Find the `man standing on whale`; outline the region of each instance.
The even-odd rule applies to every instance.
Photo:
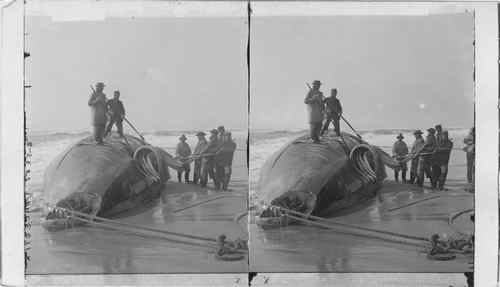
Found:
[[[339,100],[336,98],[337,94],[337,89],[331,89],[331,96],[324,99],[324,103],[326,106],[325,110],[327,117],[325,122],[321,131],[322,136],[326,130],[327,132],[330,122],[333,121],[334,129],[338,137],[340,134],[340,118],[342,115],[342,107]]]
[[[120,91],[116,90],[118,91],[114,91],[114,98],[108,101],[107,104],[110,108],[110,122],[109,122],[104,135],[105,138],[110,131],[111,131],[113,124],[116,124],[118,130],[118,134],[122,137],[123,137],[123,120],[125,116],[125,109],[121,100],[120,99]]]
[[[323,110],[324,110],[323,103],[323,93],[319,89],[322,83],[318,80],[314,80],[312,84],[312,89],[309,90],[304,101],[307,106],[308,116],[308,120],[310,131],[310,142],[314,143],[318,143],[320,142],[319,138],[323,120],[324,119]]]
[[[96,83],[96,89],[91,95],[88,104],[91,108],[91,123],[93,126],[94,140],[96,144],[103,144],[103,139],[106,126],[107,116],[106,117],[107,109],[106,96],[103,92],[105,85],[101,82]]]

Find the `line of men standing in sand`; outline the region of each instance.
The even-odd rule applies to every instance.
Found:
[[[211,136],[208,141],[205,138],[205,133],[201,131],[196,134],[198,141],[192,154],[190,146],[186,142],[186,138],[184,134],[179,138],[180,142],[176,146],[175,158],[184,163],[185,180],[187,183],[198,184],[199,179],[201,187],[207,187],[208,177],[213,178],[215,189],[218,190],[222,187],[223,191],[229,191],[228,186],[232,171],[232,164],[234,153],[236,149],[236,143],[232,140],[232,136],[231,132],[225,132],[224,126],[219,126],[218,129],[214,129],[210,131]],[[189,181],[190,163],[194,161],[193,181]],[[178,181],[182,182],[182,171],[178,171]]]
[[[412,184],[416,181],[417,187],[423,187],[424,175],[429,178],[433,189],[437,187],[443,191],[448,171],[448,166],[450,154],[453,147],[453,143],[448,137],[448,131],[443,131],[441,124],[427,130],[427,136],[424,141],[421,130],[414,131],[415,139],[410,154],[406,145],[403,140],[404,136],[400,133],[397,137],[397,141],[394,143],[392,153],[393,157],[400,162],[399,169],[395,169],[395,180],[398,181],[399,170],[402,170],[402,181]],[[465,147],[462,149],[466,152],[467,166],[467,175],[468,183],[473,183],[474,177],[475,137],[475,129],[471,128],[468,135],[464,139]],[[407,163],[411,159],[410,180],[406,181]]]

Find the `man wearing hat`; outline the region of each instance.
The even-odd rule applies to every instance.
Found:
[[[440,190],[443,190],[447,175],[448,169],[448,165],[451,151],[453,147],[453,142],[450,141],[448,137],[448,131],[442,131],[442,140],[438,141],[432,158],[432,170],[434,178],[437,179],[439,186],[438,186]]]
[[[232,171],[232,163],[234,154],[236,147],[236,143],[232,140],[232,136],[231,132],[225,133],[225,140],[221,143],[219,153],[216,159],[216,166],[222,167],[222,175],[218,175],[218,179],[222,182],[222,189],[227,192],[228,188],[228,185]],[[220,171],[216,171],[216,175],[217,173]]]
[[[103,144],[103,139],[106,126],[107,116],[107,110],[106,95],[102,92],[105,86],[102,82],[98,82],[95,86],[96,90],[92,93],[89,99],[88,104],[91,108],[91,125],[93,125],[94,140],[96,144]]]
[[[437,188],[437,180],[434,176],[431,169],[431,165],[432,165],[431,161],[437,141],[435,137],[435,132],[436,132],[434,128],[427,129],[428,134],[423,146],[419,154],[419,160],[417,174],[417,186],[422,187],[424,180],[424,175],[427,175],[431,182],[432,188]]]
[[[193,179],[193,184],[198,184],[198,180],[200,179],[201,169],[202,158],[198,156],[200,153],[208,144],[207,140],[205,139],[205,135],[207,135],[203,132],[201,131],[196,134],[198,141],[196,145],[195,146],[194,151],[192,155],[193,158],[195,158],[194,162]]]
[[[225,137],[224,138],[225,132],[225,128],[224,126],[220,126],[217,128],[218,134],[218,138],[220,143],[223,142]]]
[[[398,182],[398,178],[399,170],[400,168],[402,171],[402,179],[404,183],[406,180],[407,165],[407,161],[405,160],[408,153],[408,148],[406,144],[403,140],[404,136],[400,132],[398,136],[397,135],[397,140],[393,145],[392,155],[395,160],[399,162],[399,168],[395,169],[394,172],[395,177],[395,181]]]
[[[442,133],[443,131],[442,126],[443,125],[439,124],[435,126],[436,134],[435,136],[438,143],[442,138]]]
[[[175,158],[179,160],[179,161],[183,163],[183,170],[185,173],[185,179],[186,183],[189,183],[190,163],[189,158],[191,154],[191,150],[189,145],[186,142],[186,138],[184,134],[183,133],[179,139],[181,141],[177,144],[175,154]],[[182,175],[182,171],[178,171],[178,182],[181,182]]]
[[[218,182],[222,183],[224,178],[224,165],[217,159],[218,155],[215,159],[214,163],[214,167],[215,177],[217,178]],[[220,150],[222,145],[225,140],[225,130],[224,126],[220,126],[217,128],[218,134],[219,146],[219,150]]]
[[[105,132],[104,137],[111,131],[113,124],[116,124],[118,130],[118,134],[122,137],[123,137],[123,119],[125,116],[125,110],[122,101],[119,100],[120,96],[120,91],[114,91],[114,98],[108,101],[107,104],[108,105],[110,109],[109,110],[111,117]]]
[[[220,189],[220,183],[214,173],[214,163],[216,155],[219,149],[218,131],[216,129],[210,130],[211,136],[206,147],[199,154],[202,158],[201,168],[200,181],[201,187],[206,187],[208,180],[208,176],[214,180],[214,184],[216,189]]]
[[[332,120],[334,125],[334,130],[339,137],[340,135],[340,118],[342,114],[342,107],[339,100],[336,98],[337,94],[337,89],[331,89],[331,96],[326,98],[323,102],[326,106],[325,110],[327,117],[325,122],[321,131],[322,136],[326,130],[328,130],[329,125]]]
[[[307,104],[308,118],[308,122],[310,126],[310,141],[314,143],[320,142],[319,138],[322,125],[322,122],[324,118],[323,111],[323,93],[319,89],[322,83],[318,80],[314,80],[312,84],[312,89],[309,90],[304,101],[305,104]]]
[[[466,153],[467,167],[467,177],[468,183],[473,183],[474,178],[475,160],[475,129],[473,126],[470,130],[468,135],[464,138],[463,142],[465,145],[463,149]]]
[[[416,178],[417,178],[417,170],[419,159],[419,155],[418,155],[420,151],[423,147],[425,142],[422,136],[422,132],[420,130],[416,130],[413,134],[415,136],[415,140],[412,146],[411,152],[410,152],[409,156],[412,158],[411,163],[410,174],[410,178],[409,183],[412,184],[414,183]]]

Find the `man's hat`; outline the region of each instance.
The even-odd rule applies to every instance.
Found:
[[[427,132],[430,132],[431,134],[435,134],[436,130],[434,128],[431,128],[427,129]]]
[[[186,140],[187,139],[183,133],[179,139],[182,140],[182,139]]]
[[[398,133],[400,134],[396,137],[399,139],[399,138],[403,139],[405,137],[401,134],[403,133]]]
[[[413,132],[414,135],[418,135],[417,134],[421,135],[422,133],[423,132],[419,130],[415,130],[417,131]]]
[[[448,135],[448,131],[443,131],[442,134],[443,136],[444,134]]]
[[[201,131],[197,133],[196,136],[202,136],[207,135],[203,132]]]
[[[224,126],[220,126],[216,129],[219,131],[225,131],[225,130]]]
[[[218,131],[216,129],[212,129],[210,132],[211,134],[218,135]]]
[[[436,131],[438,129],[442,129],[442,126],[439,124],[435,126]]]
[[[318,84],[316,85],[322,85],[322,84],[319,80],[314,80],[312,83],[312,85]]]
[[[95,86],[97,87],[102,86],[100,87],[105,87],[104,83],[102,82],[98,82],[98,84],[97,82]]]
[[[225,136],[231,137],[232,133],[231,132],[227,132],[226,131]]]

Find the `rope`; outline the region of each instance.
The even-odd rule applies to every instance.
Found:
[[[268,205],[286,212],[284,216],[290,218],[313,225],[326,228],[331,229],[339,233],[367,238],[377,239],[390,242],[407,245],[429,248],[430,246],[430,241],[428,238],[412,235],[393,232],[363,227],[350,224],[346,224],[311,215],[310,215],[276,206],[268,203]],[[356,231],[348,230],[333,226],[333,225],[337,225],[366,231],[376,233],[374,234],[368,234]],[[399,237],[417,241],[421,241],[420,243],[410,242],[404,240],[385,237],[377,234],[383,234],[395,237]],[[462,254],[468,254],[465,251],[451,248],[446,251],[451,253]],[[324,224],[319,222],[315,222],[308,219],[308,218],[317,219],[315,220],[323,221],[329,224]],[[287,213],[297,214],[303,217],[293,216]]]
[[[208,237],[205,237],[187,234],[167,231],[154,229],[145,227],[138,226],[126,223],[121,222],[116,220],[112,220],[96,216],[91,216],[87,214],[68,209],[56,206],[52,206],[53,208],[62,210],[86,218],[85,220],[80,220],[83,218],[75,217],[75,219],[94,224],[96,222],[89,219],[92,219],[100,221],[106,223],[117,225],[121,225],[127,227],[134,228],[140,230],[159,233],[169,235],[188,238],[198,240],[213,242],[217,242],[217,239]]]
[[[407,241],[395,239],[391,239],[386,237],[375,235],[371,235],[369,234],[352,231],[345,230],[341,229],[328,225],[316,222],[310,221],[306,219],[301,218],[290,215],[285,215],[288,217],[299,221],[306,222],[310,224],[318,226],[327,228],[335,231],[335,232],[344,234],[357,236],[367,238],[377,239],[385,241],[414,246],[428,248],[429,246],[428,244],[418,243],[412,243]]]
[[[310,215],[295,211],[287,209],[277,206],[270,204],[267,205],[277,208],[286,212],[310,218],[330,224],[344,226],[349,228],[353,228],[367,231],[372,232],[384,234],[394,236],[410,239],[424,241],[428,242],[429,240],[428,238],[419,236],[405,234],[375,229],[348,224],[335,221],[316,216]]]
[[[197,246],[213,248],[216,246],[212,245],[204,244],[188,241],[185,241],[168,237],[160,234],[147,234],[143,232],[131,230],[131,229],[119,227],[120,226],[114,226],[110,224],[102,223],[78,217],[73,217],[77,220],[91,224],[97,226],[130,234],[138,236],[156,239],[161,239],[183,244],[193,245]],[[157,233],[164,233],[158,230]],[[133,227],[139,229],[139,227]]]

